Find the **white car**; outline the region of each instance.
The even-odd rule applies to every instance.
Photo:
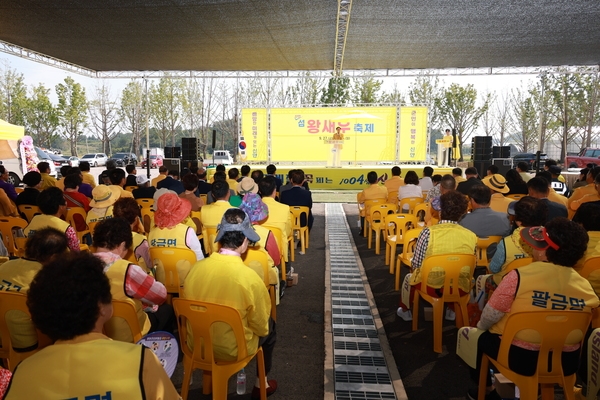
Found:
[[[72,167],[78,167],[80,162],[79,158],[75,156],[72,156],[68,158],[69,165]]]
[[[89,162],[90,166],[94,167],[101,166],[105,166],[108,159],[107,155],[103,153],[91,153],[83,156],[79,161],[85,161]]]

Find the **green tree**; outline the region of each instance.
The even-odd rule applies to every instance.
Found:
[[[301,77],[296,80],[295,85],[289,88],[289,98],[292,105],[298,107],[302,106],[305,107],[318,105],[320,100],[320,95],[325,82],[324,79],[312,76],[310,71],[306,71]]]
[[[477,91],[472,84],[468,84],[466,87],[453,83],[449,88],[445,90],[442,96],[435,101],[435,106],[439,111],[441,122],[446,124],[452,128],[456,129],[458,138],[461,144],[466,140],[477,127],[480,119],[489,106],[489,94],[484,98],[483,103],[479,108],[476,104],[477,98]]]
[[[130,132],[132,135],[133,151],[137,154],[141,154],[141,138],[146,126],[145,97],[144,87],[140,81],[132,81],[122,90],[119,114],[120,120],[123,128],[126,132]]]
[[[56,85],[56,91],[58,98],[58,104],[59,120],[61,127],[61,135],[70,142],[71,155],[77,155],[77,140],[79,132],[86,126],[88,105],[85,90],[80,84],[75,82],[71,77],[66,77],[63,83]]]
[[[538,114],[535,108],[533,97],[529,91],[521,88],[516,88],[512,90],[509,101],[512,131],[512,138],[516,144],[520,146],[523,152],[532,152],[537,146],[537,138]]]
[[[405,104],[405,95],[398,87],[396,81],[393,86],[391,91],[387,92],[384,92],[381,98],[381,102],[385,103],[401,105]]]
[[[582,87],[582,92],[580,108],[580,114],[581,118],[580,125],[580,133],[581,147],[590,147],[593,141],[599,133],[593,130],[600,122],[600,113],[598,112],[600,99],[600,75],[596,72],[592,74],[582,74],[580,77],[580,83]]]
[[[32,137],[35,143],[41,146],[49,148],[52,147],[52,143],[58,138],[57,128],[59,124],[59,114],[57,109],[51,102],[49,96],[50,91],[41,82],[38,86],[33,87],[31,95],[28,99],[25,115],[25,124],[26,130]]]
[[[25,125],[25,110],[27,107],[27,89],[25,84],[23,75],[12,69],[7,66],[1,73],[0,78],[0,117],[10,123],[18,125]]]
[[[171,145],[175,147],[175,139],[176,131],[181,121],[182,111],[182,101],[183,83],[182,79],[175,78],[168,75],[160,79],[158,85],[153,85],[149,99],[152,119],[155,126],[159,132],[161,142],[161,146],[166,146],[168,138],[171,138]]]
[[[102,152],[106,154],[111,154],[111,142],[119,132],[115,129],[120,125],[119,111],[116,100],[112,98],[109,87],[104,83],[96,87],[94,97],[89,104],[89,113],[92,129],[95,134],[100,140],[102,144]]]
[[[354,83],[351,96],[352,100],[355,105],[380,103],[381,97],[380,93],[383,81],[376,80],[373,76],[365,75],[366,76],[359,77],[354,80]]]
[[[444,89],[440,85],[440,81],[438,76],[422,74],[416,77],[414,81],[409,85],[408,98],[412,104],[418,106],[420,105],[429,107],[429,119],[432,129],[438,128],[442,131],[444,131],[440,125],[440,114],[436,104],[440,100],[444,93]]]
[[[549,80],[547,72],[542,72],[539,76],[539,81],[538,81],[530,86],[529,91],[533,105],[538,115],[536,128],[538,137],[538,143],[532,150],[537,149],[543,151],[546,143],[550,136],[550,132],[548,123],[550,119],[549,114],[551,110],[551,103],[552,101],[550,92],[548,89],[548,82]]]
[[[342,76],[343,77],[335,77],[335,76],[329,79],[327,86],[322,89],[321,94],[321,103],[326,106],[347,106],[350,100],[350,78]]]
[[[561,149],[560,160],[564,160],[567,150],[567,146],[575,137],[577,132],[575,128],[579,122],[580,116],[578,113],[581,111],[580,107],[583,97],[583,89],[581,83],[579,74],[566,73],[550,75],[548,79],[548,91],[550,98],[550,104],[549,123],[551,128],[556,131],[561,143]]]

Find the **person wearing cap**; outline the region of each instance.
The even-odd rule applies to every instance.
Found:
[[[478,238],[483,238],[491,236],[507,236],[511,231],[510,223],[506,213],[494,211],[490,206],[491,198],[491,190],[485,185],[477,185],[470,189],[469,200],[472,210],[470,213],[464,215],[459,224],[476,234]],[[496,244],[494,243],[487,248],[487,256],[490,260],[496,250]]]
[[[471,188],[475,185],[483,184],[478,178],[478,174],[477,169],[473,167],[470,167],[465,170],[466,181],[458,183],[456,190],[464,195],[468,195]]]
[[[229,201],[230,195],[230,191],[228,183],[222,180],[218,180],[213,184],[211,186],[211,191],[212,197],[217,200],[202,207],[201,221],[204,226],[216,227],[220,222],[226,210],[232,207]]]
[[[498,243],[494,254],[490,261],[489,269],[493,274],[488,281],[490,288],[496,288],[506,273],[506,268],[514,259],[532,257],[533,252],[532,248],[524,243],[520,236],[521,230],[531,227],[545,225],[548,212],[547,204],[540,200],[529,196],[525,196],[509,205],[508,214],[514,217],[515,230],[511,234],[507,235]]]
[[[239,311],[244,327],[248,353],[253,354],[261,345],[264,353],[265,369],[266,374],[270,374],[274,347],[276,340],[276,323],[270,318],[271,306],[270,298],[263,281],[253,270],[244,264],[241,257],[251,243],[259,242],[261,238],[253,228],[245,211],[232,207],[225,212],[220,222],[216,240],[220,245],[220,250],[209,257],[196,263],[185,279],[183,290],[183,298],[229,305]],[[231,361],[237,358],[237,346],[235,338],[230,328],[225,326],[215,326],[213,345],[216,360]],[[266,383],[267,395],[273,394],[277,388],[277,381],[266,378],[268,382],[261,382],[257,379],[251,395],[252,399],[259,399],[259,386]],[[193,347],[193,333],[189,330],[188,345]]]
[[[159,167],[158,171],[159,173],[157,177],[153,178],[151,182],[151,186],[158,188],[158,183],[165,179],[167,176],[169,171],[167,167],[163,165]]]
[[[113,206],[119,197],[119,192],[114,192],[106,185],[98,185],[93,189],[92,194],[93,198],[90,202],[90,207],[92,207],[88,212],[86,219],[87,223],[100,221],[108,218],[112,218],[113,212]]]
[[[102,261],[90,254],[84,254],[55,261],[42,268],[32,283],[27,296],[27,303],[33,322],[37,328],[51,339],[54,343],[21,362],[15,371],[4,399],[12,400],[17,399],[151,399],[174,400],[181,399],[159,360],[150,348],[109,339],[103,332],[104,325],[112,318],[113,311],[110,280],[105,273]]]
[[[61,190],[54,187],[42,191],[38,197],[38,206],[42,214],[35,215],[27,226],[23,230],[25,237],[29,237],[39,230],[46,227],[52,227],[62,232],[67,236],[69,249],[73,252],[80,252],[79,243],[75,230],[68,223],[61,219],[66,211],[66,203]]]
[[[37,164],[37,168],[40,173],[42,178],[42,182],[40,190],[42,191],[46,189],[51,187],[55,187],[57,180],[53,176],[49,175],[51,171],[49,163],[44,161]]]
[[[157,189],[153,186],[150,186],[150,182],[149,178],[145,175],[139,175],[135,177],[138,188],[133,190],[132,194],[135,199],[144,198],[152,199]]]
[[[508,206],[513,200],[509,198],[504,197],[504,194],[507,194],[510,190],[506,182],[506,179],[500,174],[494,174],[481,181],[482,183],[490,189],[492,193],[490,203],[490,208],[495,211],[500,212],[506,215]]]
[[[149,245],[145,234],[139,233],[144,231],[144,227],[140,219],[140,209],[135,199],[127,198],[121,198],[116,201],[113,207],[113,217],[123,219],[130,224],[132,235],[132,244],[129,250],[135,257],[140,267],[149,273],[152,266],[152,262],[149,251]]]
[[[283,235],[282,242],[287,244],[288,238],[292,233],[292,225],[290,209],[288,205],[282,204],[275,199],[276,195],[276,183],[273,177],[266,176],[259,183],[258,188],[262,196],[262,200],[267,206],[269,211],[267,219],[261,224],[266,227],[274,227],[280,229]],[[289,246],[282,246],[284,250],[284,260],[288,261]]]
[[[108,175],[110,182],[109,188],[114,192],[119,194],[119,198],[127,197],[129,198],[133,198],[133,194],[130,192],[125,190],[124,186],[126,182],[126,175],[124,170],[120,168],[116,168],[111,170]]]
[[[252,247],[261,251],[267,255],[269,270],[269,281],[271,285],[275,285],[279,282],[278,278],[279,274],[277,267],[281,261],[281,256],[277,241],[270,230],[259,224],[268,217],[268,208],[258,194],[248,193],[244,197],[239,208],[247,214],[254,229],[260,237],[260,240],[255,243]],[[262,266],[248,265],[251,267],[263,278],[263,271]]]
[[[312,214],[312,207],[313,203],[312,198],[311,191],[305,190],[302,186],[305,179],[304,173],[300,170],[295,170],[291,177],[291,181],[293,186],[290,190],[281,193],[280,203],[290,206],[305,206],[309,208],[308,218],[303,214],[301,215],[300,222],[300,226],[308,226],[309,231],[312,229],[314,218]]]
[[[535,198],[542,200],[547,205],[548,211],[547,222],[548,222],[557,217],[567,217],[568,214],[565,206],[556,202],[550,201],[548,197],[550,189],[548,181],[544,178],[535,176],[537,177],[531,179],[527,182],[528,190],[528,195]]]
[[[563,196],[568,197],[570,193],[567,184],[563,181],[559,180],[562,170],[558,165],[551,165],[548,169],[551,175],[551,186],[555,191],[557,193]]]
[[[170,170],[166,178],[157,183],[157,189],[165,188],[174,191],[178,194],[182,194],[185,190],[183,184],[179,180],[179,171],[175,170]]]
[[[441,210],[441,218],[438,224],[424,228],[418,236],[412,261],[412,268],[413,272],[405,276],[403,286],[410,286],[410,295],[404,301],[401,296],[400,306],[397,311],[397,315],[405,321],[412,321],[412,314],[408,304],[413,298],[415,288],[420,287],[422,283],[421,266],[426,257],[435,255],[452,254],[475,254],[477,243],[477,237],[473,232],[459,225],[458,222],[467,211],[467,198],[459,192],[452,190],[440,196]],[[430,273],[427,285],[427,291],[433,296],[441,297],[440,291],[443,287],[445,273],[438,273],[435,277]],[[467,271],[461,271],[459,282],[459,289],[467,294],[471,288],[470,271],[467,267]],[[448,311],[446,315],[448,319],[453,319],[455,313]]]
[[[558,310],[590,313],[600,302],[589,282],[572,268],[584,254],[588,240],[587,234],[581,226],[564,218],[557,218],[542,226],[526,228],[520,231],[521,238],[533,249],[533,257],[535,261],[531,264],[509,272],[500,283],[484,308],[477,328],[485,330],[478,339],[478,367],[483,353],[495,359],[498,355],[502,335],[507,320],[513,313]],[[517,333],[509,352],[509,366],[515,373],[527,376],[534,375],[537,369],[540,336],[536,331],[526,330]],[[575,336],[569,338],[562,351],[562,366],[565,377],[575,373],[579,367],[580,355],[579,341],[583,338]],[[471,369],[471,377],[476,383],[479,379],[479,369]],[[493,391],[491,377],[488,373],[487,386],[488,393]],[[476,389],[470,389],[469,398],[475,398]]]
[[[570,206],[570,210],[576,211],[584,204],[589,202],[593,202],[600,201],[600,174],[596,176],[594,183],[595,193],[586,194],[578,199],[571,202]]]
[[[15,202],[17,206],[25,204],[26,205],[37,205],[37,196],[39,195],[41,186],[41,174],[36,171],[30,171],[24,175],[23,180],[25,187],[23,191],[19,193]]]
[[[132,246],[133,238],[131,232],[130,224],[124,219],[114,217],[99,222],[94,231],[93,240],[93,246],[97,249],[93,254],[105,263],[105,272],[111,282],[111,292],[114,299],[130,302],[135,308],[142,334],[163,330],[172,332],[175,326],[174,313],[170,305],[164,304],[167,298],[167,291],[164,285],[156,280],[141,267],[123,258],[126,256]],[[133,337],[127,323],[121,319],[112,319],[106,329],[113,339],[128,342],[133,342]]]
[[[154,224],[149,233],[148,240],[151,247],[169,247],[191,249],[196,255],[196,259],[200,260],[204,258],[202,249],[194,228],[184,223],[189,216],[191,209],[191,203],[184,199],[179,198],[177,194],[172,192],[161,195],[155,203]],[[188,271],[180,271],[180,279],[182,282]]]
[[[198,179],[197,175],[193,174],[188,174],[183,177],[182,181],[185,190],[184,193],[179,194],[179,197],[185,199],[190,202],[192,206],[191,211],[199,211],[204,204],[204,201],[194,194],[198,187]]]

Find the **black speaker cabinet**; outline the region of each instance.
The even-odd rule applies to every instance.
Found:
[[[504,176],[505,176],[508,171],[508,170],[512,169],[512,161],[514,161],[510,158],[495,158],[492,160],[492,164],[498,167],[498,173]]]
[[[163,161],[163,165],[168,168],[169,171],[181,171],[181,160],[178,158],[164,158]]]
[[[199,152],[199,142],[197,138],[182,138],[182,158],[185,160],[197,160]]]
[[[479,175],[479,178],[484,178],[487,174],[487,168],[491,165],[491,161],[474,161],[473,164],[473,168],[474,166],[477,170]]]
[[[164,147],[164,157],[167,158],[180,158],[181,156],[181,147]]]
[[[499,158],[510,158],[510,146],[493,146],[492,149],[492,154],[494,159]]]
[[[475,136],[472,140],[472,144],[471,157],[473,161],[487,161],[491,160],[492,156],[492,136]]]

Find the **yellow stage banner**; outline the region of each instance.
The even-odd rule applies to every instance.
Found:
[[[270,141],[272,162],[296,162],[331,161],[335,157],[344,164],[387,161],[393,162],[396,158],[396,107],[356,107],[352,108],[332,107],[323,108],[282,108],[270,110]],[[333,137],[339,126],[341,137]]]
[[[241,116],[241,135],[238,144],[238,160],[241,162],[263,162],[267,161],[268,142],[267,133],[267,110],[263,108],[259,109],[242,109]]]
[[[403,163],[407,162],[426,161],[427,143],[427,129],[428,107],[400,107],[400,132],[399,155],[399,161]]]

